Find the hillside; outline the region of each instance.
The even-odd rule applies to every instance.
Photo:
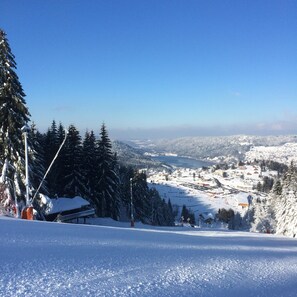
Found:
[[[113,151],[117,153],[117,157],[120,163],[125,165],[128,166],[132,166],[138,168],[144,168],[148,167],[153,168],[161,167],[161,163],[151,159],[150,157],[144,155],[145,151],[139,148],[137,148],[130,146],[130,145],[120,141],[113,141],[112,143]]]
[[[296,240],[277,236],[251,233],[206,230],[182,228],[161,228],[141,229],[136,225],[136,229],[113,227],[62,224],[33,221],[25,221],[0,217],[1,232],[0,251],[0,296],[35,296],[155,296],[200,296],[207,297],[234,296],[296,297],[297,249]]]
[[[297,143],[285,143],[285,144],[277,146],[260,146],[252,147],[251,150],[246,153],[246,160],[248,161],[252,161],[256,159],[261,160],[271,160],[288,165],[290,165],[291,161],[293,161],[296,165],[297,157]]]
[[[174,153],[180,156],[186,156],[198,159],[206,159],[216,161],[226,161],[224,162],[236,161],[245,159],[245,154],[250,151],[252,147],[265,146],[276,147],[281,146],[287,143],[297,143],[297,136],[258,136],[236,135],[234,136],[202,137],[186,137],[174,139],[167,139],[143,141],[133,141],[135,147],[145,150],[159,152]]]

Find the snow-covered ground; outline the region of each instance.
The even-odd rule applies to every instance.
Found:
[[[237,296],[244,297],[248,296],[291,297],[296,296],[297,279],[297,240],[273,235],[187,228],[153,228],[149,229],[78,225],[19,220],[0,217],[1,240],[0,245],[0,296],[157,296],[217,296]]]
[[[257,146],[253,147],[250,151],[246,152],[246,157],[244,158],[248,161],[252,161],[256,159],[259,160],[271,160],[289,165],[291,165],[290,164],[292,160],[295,164],[297,160],[297,143],[287,143],[282,145],[276,146]]]
[[[177,205],[181,211],[183,205],[185,205],[193,211],[196,218],[200,213],[209,212],[215,215],[220,208],[231,209],[240,213],[243,215],[247,209],[248,201],[247,197],[250,195],[255,199],[265,194],[253,190],[253,188],[260,180],[258,167],[250,166],[245,166],[241,168],[229,169],[224,171],[220,170],[212,171],[210,170],[204,171],[200,169],[196,170],[185,168],[180,168],[172,172],[171,174],[167,173],[157,172],[149,175],[148,180],[149,186],[157,189],[161,196],[167,201],[170,199],[172,205]],[[223,177],[223,172],[227,174],[226,178]],[[216,185],[218,181],[222,186]]]

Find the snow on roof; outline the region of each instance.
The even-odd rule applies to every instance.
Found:
[[[205,212],[200,215],[205,219],[214,219],[214,217],[212,213],[208,212]]]
[[[47,204],[48,206],[46,212],[47,215],[52,214],[58,213],[75,209],[78,209],[84,206],[87,206],[91,204],[86,200],[81,197],[77,196],[73,198],[58,197],[60,198],[52,198],[52,199],[47,197]]]
[[[248,203],[248,199],[246,198],[250,195],[248,193],[244,192],[240,192],[234,196],[237,200],[239,204],[240,203]]]

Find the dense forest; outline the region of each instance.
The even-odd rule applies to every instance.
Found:
[[[60,122],[58,126],[54,120],[45,133],[41,133],[34,124],[29,125],[31,121],[30,114],[26,104],[24,92],[16,72],[16,63],[4,31],[0,29],[0,170],[0,201],[5,207],[9,204],[22,208],[29,203],[25,201],[26,191],[25,154],[24,142],[26,137],[28,142],[29,186],[30,199],[35,209],[39,211],[38,195],[34,195],[41,184],[40,192],[51,197],[69,197],[80,196],[88,200],[95,209],[98,217],[110,217],[116,220],[131,214],[131,192],[133,192],[133,208],[134,218],[148,224],[163,225],[172,225],[174,220],[171,205],[162,200],[157,191],[148,187],[145,173],[119,164],[116,154],[112,152],[112,145],[105,124],[102,124],[98,137],[93,131],[87,131],[82,138],[76,126],[70,125],[66,130]],[[49,167],[50,169],[43,183],[41,183]]]

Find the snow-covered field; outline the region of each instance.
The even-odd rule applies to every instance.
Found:
[[[188,228],[158,228],[144,229],[137,227],[133,229],[129,228],[64,224],[11,219],[0,217],[0,296],[154,296],[237,296],[244,297],[249,296],[292,297],[297,295],[297,240],[273,235]]]
[[[248,204],[247,196],[251,195],[255,198],[259,197],[260,193],[253,191],[252,186],[253,182],[246,178],[244,180],[236,176],[225,179],[213,172],[213,173],[199,171],[200,178],[199,179],[197,171],[185,168],[180,168],[171,174],[156,173],[152,174],[148,177],[148,183],[151,188],[156,188],[159,193],[167,202],[170,198],[172,205],[178,206],[180,211],[181,211],[183,205],[185,205],[194,212],[196,218],[201,213],[209,212],[214,216],[220,208],[231,209],[244,215],[246,208],[242,208],[241,203]],[[222,185],[221,187],[217,187],[214,179],[216,178]],[[236,171],[227,170],[228,174],[230,175]],[[197,173],[195,179],[193,179],[193,173]],[[246,191],[241,191],[242,187]]]

